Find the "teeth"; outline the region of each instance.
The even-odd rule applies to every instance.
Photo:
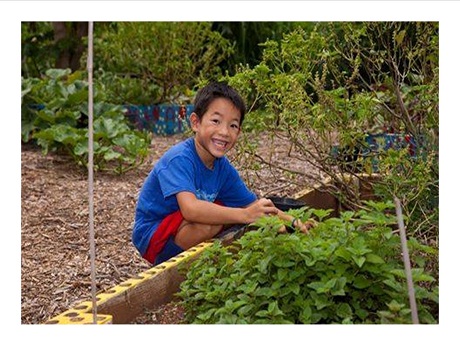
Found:
[[[217,140],[213,140],[214,144],[220,147],[225,148],[225,147],[227,143],[223,141]]]

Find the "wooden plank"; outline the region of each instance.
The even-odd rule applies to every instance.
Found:
[[[100,301],[97,305],[97,312],[103,314],[112,315],[114,324],[124,324],[129,323],[139,315],[147,310],[151,310],[170,302],[174,298],[174,294],[178,291],[181,283],[185,277],[179,271],[179,266],[181,263],[187,266],[200,255],[203,250],[212,244],[212,241],[207,241],[196,246],[161,264],[154,267],[123,283],[118,285],[121,291],[117,291],[117,287],[108,292],[112,295],[107,298],[102,294],[98,295]]]

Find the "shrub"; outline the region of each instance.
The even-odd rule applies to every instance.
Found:
[[[221,71],[218,65],[230,55],[232,51],[231,43],[218,33],[211,30],[212,22],[120,22],[101,29],[95,37],[94,44],[95,55],[99,57],[95,62],[95,78],[104,79],[115,76],[117,83],[106,84],[107,93],[111,101],[118,104],[153,104],[177,102],[181,102],[183,97],[192,97],[191,91],[202,77],[212,78],[221,75]],[[136,93],[132,90],[142,91]]]
[[[305,220],[313,216],[319,220],[318,224],[306,235],[296,232],[292,234],[278,234],[277,229],[284,223],[276,217],[261,218],[255,225],[256,230],[250,231],[227,248],[217,241],[191,264],[178,295],[185,309],[186,322],[191,323],[272,324],[293,323],[311,324],[352,323],[411,323],[411,318],[403,263],[400,256],[401,246],[400,240],[393,230],[395,219],[392,203],[367,202],[367,210],[344,212],[339,218],[331,217],[324,210],[304,209],[287,211]],[[436,323],[438,298],[438,289],[432,277],[424,272],[425,258],[436,255],[435,250],[420,244],[412,237],[409,242],[412,255],[416,264],[412,270],[420,323]]]
[[[23,79],[22,106],[22,140],[27,143],[31,138],[40,146],[45,154],[51,151],[63,152],[70,155],[79,165],[86,166],[88,159],[88,88],[82,72],[70,73],[70,70],[61,70],[51,69],[46,72],[46,78],[40,79]],[[93,161],[96,170],[109,170],[122,173],[140,164],[147,155],[150,142],[148,134],[130,128],[124,115],[122,107],[97,101],[103,96],[96,93],[93,108],[94,112],[93,131],[94,146],[93,151]]]
[[[377,22],[343,23],[319,23],[311,32],[300,28],[285,35],[281,42],[266,41],[262,60],[256,67],[241,66],[236,74],[227,78],[249,101],[251,110],[247,115],[243,140],[236,147],[240,165],[252,166],[256,169],[267,165],[277,173],[284,170],[269,159],[255,159],[253,154],[258,146],[258,136],[252,133],[261,130],[259,123],[267,124],[262,130],[270,132],[272,139],[281,136],[290,141],[299,161],[310,164],[318,170],[317,184],[321,184],[326,175],[335,183],[321,187],[334,195],[348,208],[357,209],[363,206],[360,197],[346,181],[345,175],[378,172],[390,173],[375,185],[383,199],[401,198],[405,214],[409,215],[407,226],[409,232],[434,240],[437,244],[438,232],[438,198],[439,192],[438,151],[439,111],[438,24],[431,22]],[[381,149],[366,156],[360,149],[368,134],[387,134],[409,135],[417,150],[414,156],[402,150],[397,158],[393,153]],[[292,171],[293,175],[303,171]]]

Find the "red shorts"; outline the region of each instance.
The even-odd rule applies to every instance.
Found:
[[[142,257],[151,263],[154,264],[156,259],[159,254],[163,249],[168,240],[172,235],[173,239],[176,235],[180,225],[184,219],[180,211],[179,210],[167,216],[159,225],[157,229],[152,236],[149,242],[148,248]],[[223,205],[223,202],[218,201],[213,202],[219,205]]]
[[[145,259],[154,265],[155,260],[157,256],[162,250],[169,238],[176,235],[180,225],[184,219],[180,211],[179,210],[169,215],[161,222],[151,238],[147,249],[143,257]]]

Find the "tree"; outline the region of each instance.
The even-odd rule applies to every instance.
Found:
[[[52,23],[54,30],[54,41],[57,55],[56,59],[55,68],[62,69],[70,68],[72,72],[79,70],[82,66],[81,65],[80,60],[86,48],[83,38],[88,35],[88,22],[54,22]]]
[[[39,77],[45,75],[46,70],[53,68],[64,69],[70,68],[72,72],[82,69],[81,58],[86,50],[85,38],[88,33],[88,22],[21,22],[22,64],[21,75],[25,77]]]
[[[288,33],[296,27],[300,26],[306,29],[312,29],[315,23],[309,22],[219,22],[214,22],[212,26],[213,30],[218,32],[225,38],[232,42],[234,47],[234,53],[227,59],[221,63],[221,67],[230,74],[234,74],[236,66],[240,64],[253,67],[259,63],[261,59],[263,51],[263,45],[267,40],[278,41],[282,39],[283,35]]]
[[[222,74],[219,64],[232,53],[231,44],[217,32],[211,31],[211,22],[119,22],[112,25],[95,37],[95,64],[96,78],[107,78],[107,87],[111,89],[112,97],[119,103],[124,104],[128,103],[141,104],[139,100],[153,104],[167,102],[176,102],[182,97],[192,98],[192,91],[201,78],[216,78]]]

